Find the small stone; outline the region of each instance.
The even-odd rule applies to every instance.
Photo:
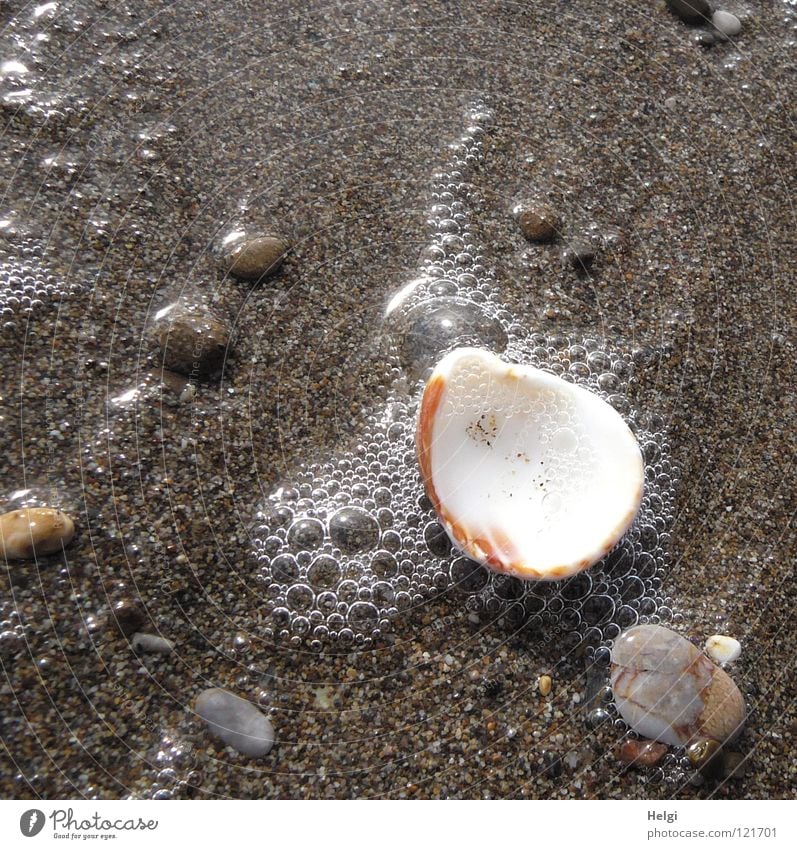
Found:
[[[224,742],[246,756],[256,758],[262,757],[270,751],[274,742],[274,732],[270,721],[254,704],[227,691],[219,688],[210,688],[199,695],[196,700],[195,707],[197,715],[206,722],[210,731]]]
[[[719,756],[723,745],[715,739],[701,739],[688,746],[686,750],[687,757],[692,765],[706,776],[717,777],[721,774],[723,767],[723,758]]]
[[[258,281],[276,272],[280,267],[289,248],[286,242],[275,236],[265,235],[238,240],[223,257],[224,265],[229,272],[238,278],[251,281]]]
[[[741,32],[742,26],[740,19],[731,13],[726,11],[718,10],[711,17],[712,24],[718,32],[727,37],[732,37],[737,35]]]
[[[564,260],[577,271],[584,273],[588,272],[594,261],[596,254],[594,247],[588,241],[578,240],[574,240],[568,247],[564,254]]]
[[[539,678],[538,687],[540,694],[544,697],[548,696],[551,692],[552,688],[552,680],[551,676],[547,675],[543,675]]]
[[[494,698],[502,691],[502,681],[495,679],[486,679],[483,684],[483,691],[488,698]]]
[[[722,635],[713,635],[706,640],[705,650],[709,657],[717,663],[730,663],[736,660],[740,657],[742,649],[740,642],[734,638]]]
[[[145,622],[147,618],[146,613],[142,605],[137,600],[130,598],[121,599],[115,603],[112,609],[112,614],[118,628],[124,637],[129,637],[137,632]]]
[[[716,38],[711,32],[705,31],[700,31],[695,40],[700,47],[707,49],[714,46],[716,42]]]
[[[59,552],[74,539],[75,527],[71,518],[58,509],[43,507],[33,507],[16,510],[0,515],[0,557],[10,560],[22,560]]]
[[[747,773],[750,761],[749,755],[745,755],[740,752],[732,751],[728,751],[724,753],[722,768],[725,777],[733,780],[743,778]]]
[[[636,767],[652,767],[659,763],[667,752],[667,745],[647,740],[627,740],[620,747],[617,754],[618,760]]]
[[[525,237],[531,241],[548,242],[555,238],[561,227],[561,219],[551,207],[543,205],[536,205],[521,209],[518,215],[518,222]]]
[[[670,10],[686,23],[694,24],[703,22],[711,16],[711,8],[708,0],[667,0],[667,4]]]
[[[167,368],[185,375],[207,378],[217,372],[223,365],[229,343],[230,331],[228,324],[207,309],[176,303],[160,311],[156,317],[156,336],[163,355],[163,365]]]
[[[174,650],[175,645],[172,641],[157,635],[136,632],[133,636],[131,642],[132,648],[136,651],[141,651],[149,653],[161,653],[165,654],[170,653]]]

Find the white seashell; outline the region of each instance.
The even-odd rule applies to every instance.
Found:
[[[416,437],[420,467],[427,493],[453,542],[469,556],[495,570],[526,579],[561,579],[587,568],[603,557],[627,530],[638,512],[643,492],[644,467],[637,441],[620,415],[595,394],[536,368],[510,364],[483,349],[459,348],[441,359],[424,389]]]
[[[44,507],[34,507],[15,510],[0,515],[0,558],[13,559],[28,559],[61,551],[74,537],[75,527],[71,518],[60,510]]]
[[[612,653],[611,682],[615,701],[622,718],[643,737],[682,747],[699,739],[710,738],[721,743],[735,735],[745,720],[745,704],[741,693],[731,678],[682,636],[664,627],[655,625],[640,625],[627,630],[616,640]]]
[[[722,635],[713,635],[706,640],[705,649],[706,653],[717,663],[730,663],[736,660],[740,657],[742,649],[740,642],[734,638]]]

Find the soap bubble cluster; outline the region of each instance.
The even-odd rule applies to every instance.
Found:
[[[565,647],[585,644],[588,654],[635,623],[667,621],[673,616],[670,603],[662,591],[675,479],[662,418],[635,407],[627,389],[638,362],[597,339],[523,332],[514,317],[500,306],[495,280],[472,233],[470,213],[475,190],[468,176],[481,159],[485,129],[492,120],[488,110],[476,107],[470,114],[469,127],[453,147],[451,166],[436,176],[430,217],[431,243],[422,256],[420,276],[402,289],[389,305],[384,325],[404,370],[383,408],[369,416],[353,449],[333,459],[303,466],[290,483],[277,489],[260,509],[253,538],[255,579],[261,586],[265,609],[265,636],[318,650],[329,644],[369,646],[401,616],[443,593],[475,616],[504,619],[509,625],[560,631]],[[509,361],[534,366],[597,394],[621,413],[639,442],[646,462],[644,500],[634,525],[610,554],[591,569],[563,582],[526,582],[489,571],[453,548],[424,491],[416,460],[415,425],[424,380],[443,353],[464,344],[486,347]],[[569,453],[570,413],[552,400],[549,412],[562,420],[551,433],[563,457]]]

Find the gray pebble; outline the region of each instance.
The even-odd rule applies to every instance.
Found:
[[[131,642],[132,648],[136,651],[141,651],[151,653],[161,653],[165,654],[173,652],[174,644],[171,640],[152,634],[135,633],[132,638]]]
[[[670,10],[685,22],[693,24],[702,22],[708,19],[711,15],[711,8],[708,0],[667,0],[667,4]]]
[[[715,36],[710,31],[700,31],[695,40],[698,45],[704,48],[709,48],[714,46],[716,42]]]
[[[732,37],[737,35],[741,32],[742,26],[741,21],[734,15],[726,11],[718,10],[712,16],[711,21],[716,30],[723,35],[727,37]]]
[[[266,755],[272,748],[274,741],[274,731],[269,719],[252,703],[220,688],[211,688],[201,693],[197,698],[195,705],[196,712],[207,724],[210,731],[225,743],[248,757],[258,758]]]
[[[223,260],[226,268],[233,275],[243,280],[257,281],[276,272],[282,263],[288,248],[285,241],[275,236],[266,236],[249,237],[236,242],[224,256]]]

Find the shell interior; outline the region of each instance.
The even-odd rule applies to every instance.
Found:
[[[606,554],[628,528],[640,507],[645,469],[637,442],[621,416],[595,394],[535,368],[509,364],[483,349],[459,348],[440,360],[424,390],[418,428],[418,454],[426,489],[453,542],[473,558],[497,570],[528,579],[560,579],[586,568]]]

